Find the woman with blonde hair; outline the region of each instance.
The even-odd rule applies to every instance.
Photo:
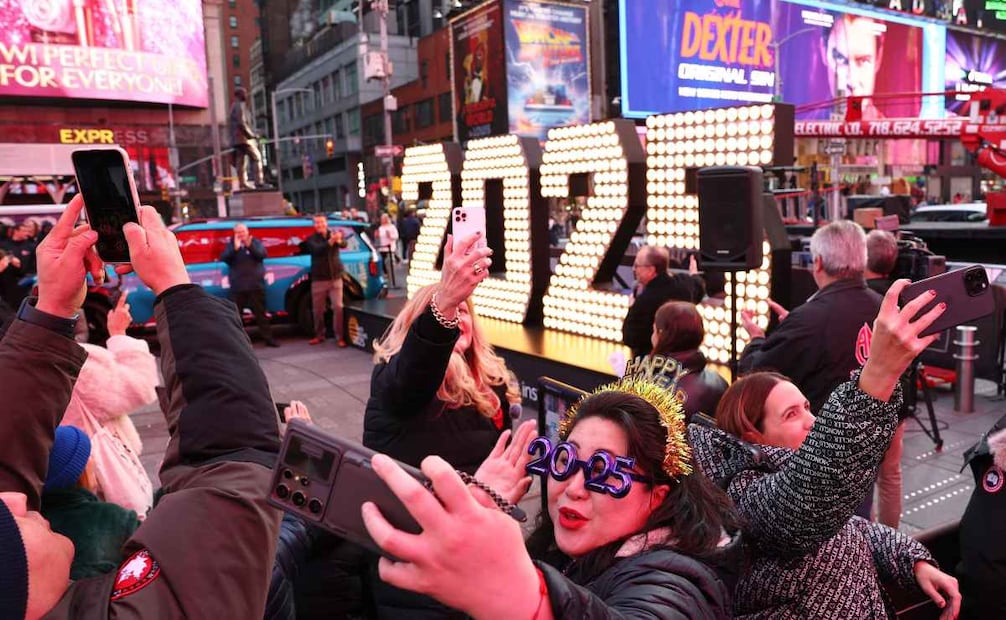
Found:
[[[472,237],[455,244],[448,238],[440,283],[422,288],[413,295],[380,341],[375,344],[375,366],[365,415],[363,441],[366,446],[416,467],[426,455],[437,454],[462,471],[472,474],[489,454],[501,432],[510,427],[508,400],[518,400],[519,394],[507,394],[507,372],[504,362],[496,355],[479,328],[469,298],[476,287],[488,274],[491,249],[475,247],[476,238]]]
[[[469,296],[487,276],[492,250],[476,246],[480,234],[456,241],[448,236],[440,282],[420,289],[412,296],[381,340],[375,344],[375,363],[364,421],[363,445],[417,468],[426,456],[437,454],[458,470],[472,475],[489,455],[502,433],[510,429],[509,402],[519,402],[519,393],[508,393],[507,370],[478,327]],[[374,595],[379,617],[452,617],[451,612],[433,600],[387,586],[376,578],[376,557],[372,565]]]

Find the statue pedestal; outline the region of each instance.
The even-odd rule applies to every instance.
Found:
[[[284,215],[284,203],[282,195],[274,189],[265,189],[261,190],[243,190],[235,192],[229,197],[229,216],[234,217],[243,217],[269,215]]]

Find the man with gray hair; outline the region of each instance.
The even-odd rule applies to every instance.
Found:
[[[880,309],[881,296],[867,287],[863,277],[867,258],[865,233],[858,224],[844,220],[831,223],[817,230],[811,239],[812,274],[819,290],[804,303],[788,313],[779,307],[780,323],[768,336],[754,321],[750,311],[741,311],[742,322],[752,339],[742,354],[738,364],[740,371],[771,370],[780,372],[790,378],[809,399],[813,413],[819,411],[834,388],[849,379],[851,373],[863,365],[868,357],[873,323]]]
[[[892,283],[890,276],[896,266],[898,254],[898,241],[891,232],[880,230],[874,230],[866,235],[867,259],[865,274],[867,286],[881,295],[885,295]]]

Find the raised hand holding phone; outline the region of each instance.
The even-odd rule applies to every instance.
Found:
[[[131,264],[117,266],[116,271],[123,274],[133,269],[139,278],[157,295],[173,286],[190,283],[191,281],[181,256],[177,240],[171,231],[166,228],[160,216],[153,207],[144,205],[139,210],[139,223],[127,223],[123,229],[129,248]]]
[[[38,269],[38,296],[37,309],[55,316],[68,318],[74,316],[80,308],[86,294],[86,276],[89,272],[99,282],[104,274],[102,263],[93,248],[99,236],[86,224],[76,225],[84,206],[84,199],[79,194],[71,200],[53,228],[36,250]]]
[[[128,263],[130,259],[129,250],[123,231],[125,224],[138,222],[139,200],[127,153],[119,147],[113,148],[77,150],[71,154],[79,191],[84,198],[87,219],[92,229],[98,233],[97,252],[104,262],[120,264]]]

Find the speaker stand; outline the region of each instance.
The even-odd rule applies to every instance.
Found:
[[[737,347],[737,329],[738,325],[737,318],[737,298],[731,293],[730,306],[730,340],[731,362],[730,366],[731,378],[731,384],[737,379],[738,354]],[[731,277],[731,291],[736,291],[735,272]]]

